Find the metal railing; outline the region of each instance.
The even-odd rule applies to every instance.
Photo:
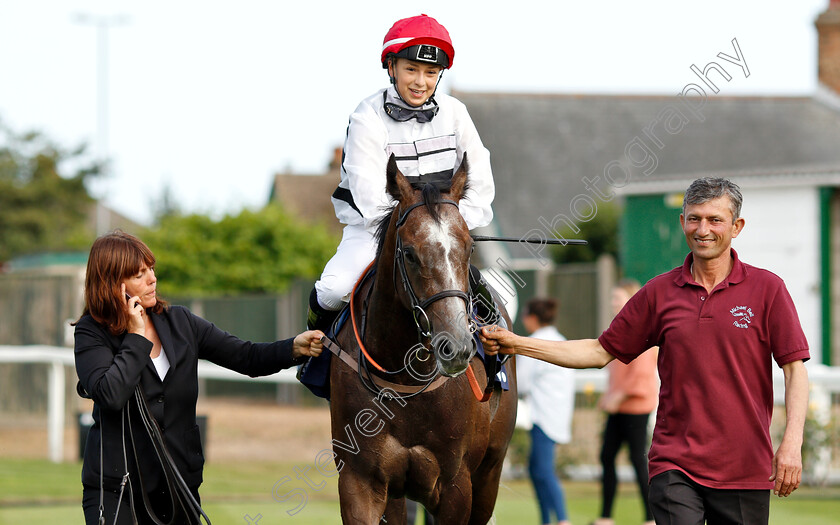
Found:
[[[21,346],[0,346],[0,363],[39,363],[47,365],[48,385],[47,408],[48,458],[54,462],[62,462],[66,414],[66,373],[68,367],[74,367],[74,356],[72,348],[44,345],[25,345]],[[821,425],[826,425],[840,413],[840,367],[830,367],[816,363],[807,363],[811,388],[810,395],[810,416]],[[284,370],[269,376],[251,378],[206,361],[199,361],[198,372],[199,378],[235,381],[254,381],[274,383],[296,383],[296,371],[292,369]],[[814,479],[840,483],[840,457],[833,453],[832,446],[824,446],[816,452],[818,459],[813,465],[813,471],[809,473]],[[603,370],[576,370],[575,375],[576,392],[590,395],[603,392],[607,385],[607,372]],[[784,406],[784,378],[781,370],[774,366],[774,402],[778,408]],[[592,429],[586,429],[591,441]]]

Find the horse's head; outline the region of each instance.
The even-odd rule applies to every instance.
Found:
[[[438,372],[448,376],[456,376],[464,372],[476,350],[470,313],[469,286],[469,264],[474,242],[457,204],[466,189],[467,155],[446,189],[440,189],[430,183],[416,189],[400,172],[392,155],[387,166],[387,191],[398,203],[393,212],[389,228],[395,237],[395,282],[400,299],[413,315],[422,339],[430,342],[437,361]]]

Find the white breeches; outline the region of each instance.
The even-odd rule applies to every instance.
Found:
[[[347,302],[354,286],[364,270],[375,257],[376,249],[376,242],[372,234],[361,225],[346,225],[343,231],[342,240],[338,246],[335,254],[326,265],[319,280],[315,283],[315,287],[319,304],[327,310],[339,310]]]

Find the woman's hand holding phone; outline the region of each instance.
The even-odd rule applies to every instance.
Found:
[[[145,337],[145,322],[143,314],[144,309],[140,303],[139,297],[133,297],[125,291],[125,284],[121,284],[121,290],[125,298],[126,305],[130,316],[128,331]]]

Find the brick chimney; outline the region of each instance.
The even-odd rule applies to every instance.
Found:
[[[341,165],[343,158],[343,147],[339,146],[339,147],[334,148],[333,157],[329,164],[330,171],[339,169]]]
[[[840,0],[830,0],[828,9],[820,15],[815,22],[818,34],[818,79],[820,83],[826,86],[836,93],[840,94]]]

